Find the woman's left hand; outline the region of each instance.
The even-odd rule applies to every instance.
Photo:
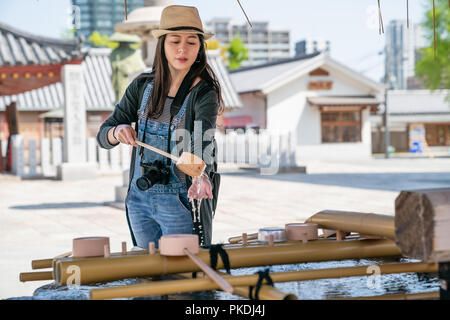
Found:
[[[188,198],[200,200],[201,199],[208,198],[213,199],[212,190],[212,186],[209,178],[206,172],[205,172],[198,178],[193,178],[192,180],[192,184],[188,191]]]

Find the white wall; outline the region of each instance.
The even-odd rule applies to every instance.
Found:
[[[337,96],[350,95],[360,96],[372,94],[372,90],[349,78],[341,75],[336,72],[330,71],[330,76],[326,77],[311,77],[308,75],[302,77],[278,89],[271,92],[267,95],[267,126],[270,131],[280,133],[294,132],[297,145],[298,159],[324,159],[324,154],[327,159],[333,158],[338,159],[349,159],[371,157],[371,125],[369,117],[369,108],[362,111],[362,142],[358,143],[353,143],[325,144],[321,143],[321,130],[320,113],[318,107],[309,105],[307,101],[307,97],[324,96]],[[332,90],[307,91],[308,82],[322,80],[333,81]]]
[[[223,115],[227,118],[246,115],[251,116],[254,124],[260,128],[265,128],[265,121],[266,117],[265,112],[265,98],[261,95],[256,95],[253,93],[245,93],[240,95],[240,98],[243,104],[243,108],[236,108],[231,111],[228,111]]]
[[[267,95],[267,127],[270,131],[284,133],[289,131],[294,132],[305,108],[306,86],[305,79],[304,77],[286,85],[272,92]]]

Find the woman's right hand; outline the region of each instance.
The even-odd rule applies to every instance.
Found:
[[[110,130],[116,130],[112,132],[114,136],[119,142],[137,147],[138,145],[136,144],[137,136],[136,132],[130,125],[126,124],[121,124]]]

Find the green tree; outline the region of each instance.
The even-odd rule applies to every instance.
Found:
[[[434,54],[433,33],[433,6],[432,1],[427,1],[427,9],[425,19],[423,23],[426,38],[429,46],[420,50],[421,58],[416,64],[416,75],[428,89],[432,90],[439,89],[450,89],[450,36],[450,13],[448,0],[436,0],[435,4],[436,30],[436,59]]]
[[[98,31],[94,31],[88,38],[89,43],[94,47],[108,47],[112,49],[114,49],[118,47],[118,43],[109,41],[109,39],[108,35],[101,35]]]
[[[245,47],[245,43],[241,40],[240,35],[237,35],[229,44],[227,48],[228,58],[229,62],[228,69],[232,70],[235,69],[239,68],[242,62],[248,59],[248,51]]]

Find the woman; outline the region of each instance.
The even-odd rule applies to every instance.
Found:
[[[203,32],[203,26],[196,8],[184,6],[169,6],[162,11],[160,28],[151,32],[158,39],[152,73],[144,73],[132,82],[112,114],[101,126],[97,136],[97,141],[102,148],[110,149],[122,142],[133,146],[128,195],[126,199],[127,218],[134,246],[148,248],[149,242],[154,242],[158,247],[158,240],[162,235],[178,233],[192,233],[195,221],[199,218],[202,240],[201,245],[211,244],[213,207],[213,188],[210,178],[211,174],[216,168],[213,139],[217,115],[222,112],[220,86],[206,60],[204,41],[213,35]],[[178,156],[183,151],[192,152],[203,159],[207,165],[203,177],[193,179],[178,170],[173,161],[154,152],[137,146],[136,139]],[[190,203],[188,196],[198,200]],[[194,207],[201,203],[201,210]],[[130,125],[136,123],[136,130]],[[182,139],[178,145],[176,139]]]

